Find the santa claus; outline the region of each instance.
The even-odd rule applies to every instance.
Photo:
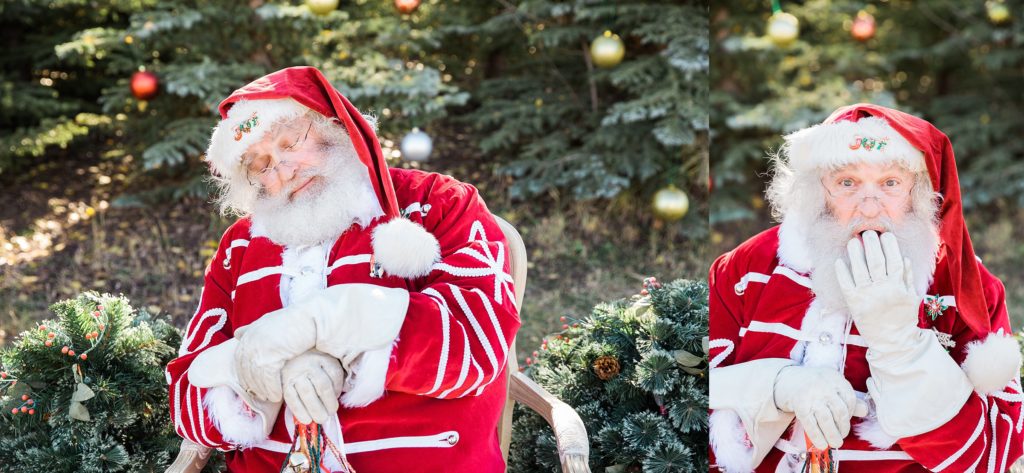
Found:
[[[505,359],[519,323],[504,235],[474,188],[444,175],[387,168],[372,124],[313,67],[293,67],[267,75],[238,90],[220,104],[221,121],[213,131],[207,156],[219,188],[222,211],[244,215],[227,230],[206,273],[198,309],[188,325],[178,357],[167,365],[171,414],[177,434],[195,443],[225,452],[229,472],[279,472],[285,464],[318,471],[409,472],[497,472],[505,470],[495,430],[506,396]]]
[[[1022,453],[1023,395],[1019,379],[1020,354],[1009,325],[1003,285],[976,257],[964,222],[953,150],[948,138],[928,122],[899,111],[861,103],[836,110],[824,123],[788,135],[776,159],[768,197],[780,225],[761,233],[718,259],[710,270],[710,439],[713,466],[724,472],[775,472],[830,471],[841,466],[844,472],[1005,471]]]

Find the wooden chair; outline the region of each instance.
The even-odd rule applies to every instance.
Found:
[[[590,473],[589,462],[589,444],[585,425],[573,408],[553,396],[518,370],[514,339],[508,355],[506,370],[508,385],[507,401],[497,431],[503,456],[507,462],[512,432],[513,410],[516,402],[522,403],[545,418],[554,431],[563,473]],[[527,279],[527,253],[522,238],[514,227],[502,218],[494,216],[508,242],[517,306],[521,308]],[[178,456],[165,473],[199,473],[209,459],[212,450],[183,439]]]

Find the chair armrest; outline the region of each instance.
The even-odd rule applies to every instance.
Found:
[[[525,405],[539,414],[548,422],[554,432],[563,473],[590,473],[589,460],[589,446],[586,428],[581,419],[572,407],[561,401],[523,374],[517,371],[513,375],[511,379],[511,395],[515,401]]]
[[[204,467],[210,458],[212,449],[199,445],[184,438],[175,461],[165,470],[165,473],[199,473]]]

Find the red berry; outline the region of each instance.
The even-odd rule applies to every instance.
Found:
[[[564,330],[569,328],[569,325],[565,324],[563,324],[562,327],[563,331]]]
[[[28,399],[27,402],[29,406],[34,405],[34,400],[32,399]]]
[[[103,324],[99,324],[98,328],[100,329],[98,330],[102,330],[101,331],[105,329],[105,325]]]
[[[649,294],[649,291],[648,291],[645,289],[641,291],[640,294],[645,296]]]
[[[102,311],[103,310],[103,306],[101,305],[97,305],[96,309],[100,311]]]
[[[28,411],[28,408],[23,406],[23,407],[20,408],[20,412],[25,413]]]
[[[46,340],[44,343],[45,346],[48,347],[52,346],[53,344],[54,343],[50,340]]]
[[[100,312],[98,311],[94,311],[92,315],[95,317],[99,317],[100,316]]]
[[[533,351],[532,354],[535,358],[536,357],[539,355],[538,351]]]
[[[11,414],[12,412],[12,414],[16,414],[18,413],[18,409],[16,408],[12,408]]]
[[[27,401],[28,400],[28,396],[27,394],[23,394],[21,397],[21,398],[23,401]]]
[[[565,316],[561,316],[559,319],[561,323],[562,322],[564,323],[566,321],[566,317]]]
[[[67,346],[63,346],[61,350],[61,351],[63,354],[67,354],[69,351],[69,347]]]
[[[53,332],[49,332],[47,335],[47,337],[51,339],[55,338],[55,333]]]
[[[87,355],[85,354],[81,354],[80,357],[80,359],[85,360],[87,359]]]
[[[46,326],[44,325],[40,325],[39,328],[40,331],[44,331],[46,330]]]
[[[92,331],[91,334],[92,338],[97,338],[99,334],[97,331]]]
[[[35,414],[35,410],[33,409],[29,409],[28,414],[33,415]]]
[[[526,364],[530,365],[534,361],[529,357],[528,356],[525,360]]]
[[[0,378],[4,379],[7,378],[7,373],[5,372],[0,372]]]
[[[578,328],[579,326],[578,322],[577,324],[576,322],[574,325],[573,323],[573,328]]]
[[[75,356],[75,352],[72,350],[70,350],[66,353],[70,356]]]

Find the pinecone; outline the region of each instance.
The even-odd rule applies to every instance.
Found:
[[[602,380],[607,381],[612,379],[620,373],[620,365],[618,361],[614,356],[605,355],[597,358],[592,365],[596,375]]]

